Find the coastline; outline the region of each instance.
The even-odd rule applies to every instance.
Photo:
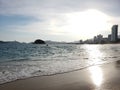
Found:
[[[0,85],[0,90],[119,90],[120,88],[120,61],[117,61],[115,62],[104,64],[93,66],[80,70],[67,73],[62,74],[58,74],[49,76],[44,76],[29,78],[21,80],[17,80],[13,82],[7,83]]]

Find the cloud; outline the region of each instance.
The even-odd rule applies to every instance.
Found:
[[[106,13],[117,16],[120,15],[119,10],[120,5],[119,7],[119,5],[120,1],[118,0],[19,0],[21,1],[17,0],[0,0],[0,14],[17,14],[30,15],[34,15],[34,16],[52,13],[59,13],[72,12],[84,10],[89,8],[93,8],[101,10]]]
[[[52,34],[59,33],[63,33],[64,31],[63,32],[60,30],[58,30],[58,27],[61,27],[65,25],[66,23],[65,19],[66,21],[66,19],[64,14],[59,15],[61,14],[57,15],[53,15],[48,17],[50,18],[46,17],[46,19],[42,20],[38,20],[28,24],[22,26],[20,25],[13,25],[6,27],[9,28],[12,30],[13,30],[20,32],[24,32],[35,33],[39,34],[37,33],[46,34]]]
[[[120,15],[119,9],[120,7],[119,5],[120,1],[118,0],[0,0],[0,16],[2,18],[1,16],[6,16],[10,18],[9,22],[5,22],[5,24],[10,24],[11,25],[3,28],[1,29],[4,29],[10,31],[24,33],[27,35],[35,35],[45,37],[53,38],[54,36],[60,39],[60,37],[63,38],[68,39],[64,37],[68,36],[69,39],[71,39],[74,37],[68,35],[69,33],[68,31],[62,28],[63,27],[67,24],[66,17],[67,19],[66,14],[68,14],[78,12],[82,12],[88,9],[97,9],[102,12],[108,15],[113,17],[111,21],[111,23],[118,23],[120,22],[118,19]],[[18,20],[18,24],[16,23],[17,21],[13,21],[15,18],[15,16],[18,16],[23,18],[20,20]],[[26,23],[25,25],[21,26],[20,22],[21,23]],[[13,24],[11,24],[9,23],[13,22]],[[67,35],[65,34],[68,33]],[[6,19],[5,21],[7,21]],[[54,39],[56,39],[55,37]]]
[[[39,21],[41,21],[33,17],[24,16],[16,15],[9,16],[11,15],[0,15],[0,26],[3,27],[14,25],[18,25],[22,26],[23,25],[27,25],[27,24],[35,22]]]

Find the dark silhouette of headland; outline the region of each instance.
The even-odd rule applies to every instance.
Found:
[[[42,39],[38,39],[34,41],[33,44],[46,44],[45,41],[41,40]]]

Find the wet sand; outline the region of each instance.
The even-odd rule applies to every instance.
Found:
[[[100,65],[90,67],[85,69],[72,72],[61,74],[54,75],[50,76],[45,76],[29,78],[24,80],[19,80],[12,82],[1,85],[0,86],[0,90],[120,90],[120,61],[119,61],[111,63]]]

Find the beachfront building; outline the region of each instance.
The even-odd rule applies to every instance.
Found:
[[[103,39],[103,35],[100,34],[94,37],[94,43],[98,44],[102,43]]]
[[[110,43],[111,39],[111,34],[109,34],[108,36],[108,40]]]
[[[118,25],[113,25],[112,28],[111,40],[112,42],[116,42],[118,39]]]

